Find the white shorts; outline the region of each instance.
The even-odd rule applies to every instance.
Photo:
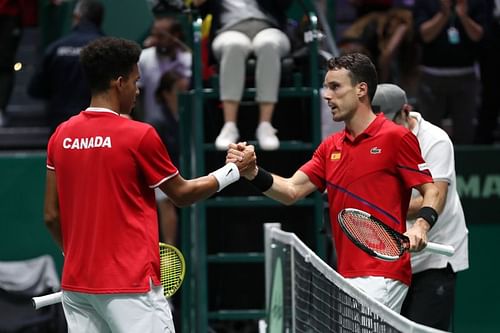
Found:
[[[79,332],[86,333],[120,332],[133,333],[154,333],[159,332],[174,333],[175,330],[169,304],[163,294],[163,290],[162,286],[153,287],[149,292],[138,294],[93,294],[65,291],[63,291],[62,302],[68,326],[68,332],[73,333]]]
[[[347,281],[373,298],[382,303],[396,312],[400,313],[402,305],[408,291],[408,286],[400,281],[383,277],[373,276],[368,277],[346,278]]]

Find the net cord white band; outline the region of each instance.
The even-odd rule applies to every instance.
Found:
[[[265,228],[266,233],[265,237],[271,240],[275,239],[294,248],[299,253],[304,257],[308,259],[314,268],[324,275],[327,279],[338,286],[348,294],[357,299],[358,302],[368,307],[371,311],[379,316],[389,324],[401,332],[416,333],[430,333],[445,332],[440,330],[434,329],[414,322],[402,316],[376,300],[372,298],[359,289],[353,286],[338,273],[329,266],[301,241],[295,234],[283,231],[275,226],[271,228]]]

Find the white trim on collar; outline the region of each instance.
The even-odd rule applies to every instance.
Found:
[[[107,108],[95,107],[89,107],[85,110],[83,111],[100,112],[105,112],[112,113],[118,115],[119,115],[118,113],[112,110]]]

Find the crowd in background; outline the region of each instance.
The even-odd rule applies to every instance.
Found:
[[[500,71],[497,60],[499,56],[500,11],[498,1],[474,0],[345,0],[336,2],[337,8],[350,6],[354,15],[349,24],[330,22],[336,26],[334,38],[342,52],[360,51],[369,55],[377,66],[380,83],[396,83],[406,91],[411,102],[428,120],[447,130],[455,144],[492,144],[498,140],[497,126],[500,106],[500,100],[495,96],[494,79]],[[279,132],[271,125],[276,102],[280,73],[279,59],[293,53],[295,36],[290,33],[290,20],[282,15],[293,1],[264,2],[264,12],[240,7],[257,8],[258,1],[234,1],[225,2],[191,1],[191,6],[199,6],[202,14],[211,14],[213,19],[207,49],[206,64],[216,64],[215,71],[220,71],[221,106],[224,117],[224,126],[215,141],[217,148],[222,149],[238,137],[237,113],[245,80],[239,78],[245,74],[246,65],[235,62],[255,54],[257,61],[255,71],[256,99],[260,113],[259,126],[255,133],[262,149],[270,150],[279,149]],[[51,43],[41,54],[36,74],[27,88],[29,95],[46,101],[47,123],[52,130],[61,122],[82,108],[90,95],[78,67],[78,50],[92,39],[104,35],[101,26],[105,18],[104,7],[97,1],[90,1],[84,12],[78,5],[73,12],[73,25],[70,33]],[[144,51],[141,61],[143,99],[135,118],[150,122],[160,132],[165,132],[167,118],[176,119],[163,111],[155,92],[162,73],[174,73],[180,81],[176,88],[182,91],[189,89],[191,77],[191,61],[190,42],[180,22],[184,14],[174,5],[182,5],[181,1],[157,1],[150,33],[142,40]],[[15,79],[13,67],[23,28],[37,25],[37,0],[1,0],[0,5],[0,36],[2,43],[0,54],[0,125],[7,126],[6,111]],[[270,44],[266,39],[269,33],[281,43]],[[62,5],[63,1],[47,0],[53,6]],[[237,44],[228,46],[234,35]],[[224,31],[225,38],[214,39]],[[248,24],[248,17],[253,17],[252,25]]]

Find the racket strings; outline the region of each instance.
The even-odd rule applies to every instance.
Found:
[[[359,242],[374,251],[380,254],[390,256],[397,256],[401,255],[402,251],[401,247],[398,241],[390,234],[386,228],[363,215],[352,212],[343,215],[345,226],[352,235]]]
[[[169,297],[173,295],[178,289],[182,283],[184,265],[181,259],[176,251],[170,248],[166,247],[162,247],[160,250],[160,276],[162,285],[163,285],[165,297]]]

